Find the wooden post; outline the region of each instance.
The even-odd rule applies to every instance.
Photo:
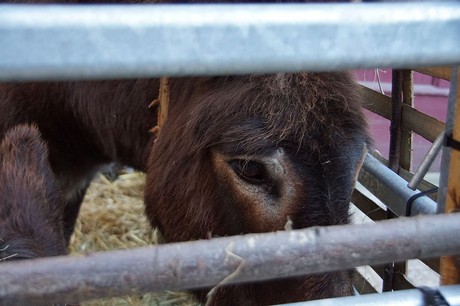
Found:
[[[445,212],[448,213],[456,212],[460,211],[460,150],[452,148],[451,153],[449,169],[449,174],[447,188],[446,203]],[[460,283],[460,256],[442,256],[440,265],[441,283],[447,285]],[[460,82],[458,82],[458,77],[460,73],[460,69],[457,70],[456,99],[456,109],[454,117],[454,124],[452,136],[453,140],[459,142],[460,140]],[[456,80],[454,77],[452,81]]]
[[[405,112],[402,110],[402,118],[400,146],[400,159],[399,163],[400,167],[412,173],[412,146],[413,138],[412,131],[404,126],[403,122],[407,119],[404,116]],[[408,106],[413,107],[413,75],[411,70],[403,70],[402,90],[403,94],[403,104]]]
[[[402,121],[402,101],[403,97],[402,93],[403,85],[403,71],[393,69],[392,72],[391,114],[390,131],[390,137],[389,160],[388,166],[393,172],[398,173],[400,160],[401,129]],[[382,280],[383,278],[382,292],[394,290],[395,267],[395,263],[391,262],[384,266]],[[386,216],[387,219],[397,218],[397,216],[387,207]]]
[[[403,70],[392,70],[392,105],[390,129],[390,137],[389,160],[389,168],[396,173],[399,173],[400,153],[401,132],[402,120],[403,90]]]
[[[391,114],[390,137],[389,168],[399,174],[399,169],[402,168],[409,171],[411,170],[412,148],[412,133],[410,130],[403,128],[403,105],[405,104],[409,106],[413,106],[412,73],[410,70],[392,70],[392,109]],[[401,288],[396,288],[395,284],[396,278],[404,274],[406,270],[406,262],[394,262],[384,266],[383,285],[382,291],[389,291]],[[387,214],[388,220],[397,216],[388,209]]]

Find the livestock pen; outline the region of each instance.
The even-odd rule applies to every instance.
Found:
[[[40,304],[71,299],[83,300],[164,290],[181,290],[353,268],[368,265],[383,281],[382,290],[378,290],[359,273],[354,287],[363,295],[341,298],[340,303],[358,305],[371,299],[376,306],[381,301],[407,301],[406,305],[423,305],[424,296],[443,296],[452,305],[460,304],[458,266],[460,217],[450,213],[458,210],[460,155],[459,151],[460,125],[458,75],[460,60],[460,4],[456,2],[290,5],[209,5],[200,7],[183,5],[161,6],[0,6],[0,81],[109,79],[117,78],[266,73],[284,71],[328,71],[384,67],[393,67],[392,98],[363,87],[367,109],[391,120],[389,161],[376,154],[367,154],[358,181],[379,199],[379,203],[360,189],[356,189],[351,202],[374,222],[358,225],[348,225],[223,238],[93,254],[87,256],[50,258],[0,264],[0,303]],[[445,123],[415,109],[412,104],[411,69],[450,80],[449,106]],[[415,288],[407,276],[411,271],[404,261],[417,258],[441,276],[442,286],[438,290],[405,290],[374,295],[368,293]],[[434,144],[423,163],[414,171],[411,166],[411,133],[416,133]],[[442,149],[439,189],[422,179],[434,155]],[[327,301],[311,301],[304,304],[323,304]],[[441,65],[452,68],[424,68]],[[436,215],[411,217],[419,214]]]

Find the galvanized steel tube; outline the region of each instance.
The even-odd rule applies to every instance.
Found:
[[[44,6],[0,5],[0,80],[42,80],[120,78],[198,75],[217,75],[298,71],[326,71],[378,67],[405,67],[460,64],[460,2],[435,2],[417,3],[290,4],[252,5],[150,5],[70,6],[48,5]]]
[[[377,306],[427,306],[423,295],[420,290],[413,289],[409,290],[405,290],[381,293],[382,294],[371,294],[339,298],[296,303],[285,304],[282,306],[334,306],[338,305],[343,306],[370,306],[368,305]],[[460,285],[456,285],[452,286],[445,286],[438,288],[440,292],[444,297],[450,306],[460,306]]]
[[[388,220],[372,223],[337,226],[219,238],[214,239],[100,253],[83,256],[55,257],[0,264],[0,305],[48,305],[54,302],[81,301],[94,298],[132,294],[169,289],[189,289],[213,286],[230,275],[229,283],[235,283],[303,275],[307,274],[349,269],[357,266],[379,264],[416,258],[429,258],[442,255],[460,253],[460,214],[449,214]]]
[[[363,170],[367,172],[378,179],[380,184],[383,184],[391,193],[386,196],[394,200],[385,202],[388,207],[399,216],[403,216],[405,215],[407,203],[410,198],[421,192],[418,190],[412,190],[407,187],[407,181],[406,181],[384,165],[371,155],[367,154],[366,158],[363,165]],[[436,214],[437,204],[427,196],[421,196],[413,201],[411,211],[411,215],[422,214]]]

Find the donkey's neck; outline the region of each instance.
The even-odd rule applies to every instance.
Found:
[[[153,143],[154,137],[149,131],[156,123],[156,108],[148,108],[152,100],[158,97],[158,80],[124,80],[119,81],[84,82],[69,83],[70,93],[75,97],[68,102],[71,109],[75,111],[75,116],[84,129],[87,136],[93,140],[94,144],[105,157],[112,161],[118,162],[144,170],[149,149]]]

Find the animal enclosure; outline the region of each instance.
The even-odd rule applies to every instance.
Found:
[[[458,68],[460,52],[457,46],[460,26],[460,5],[456,3],[335,4],[282,6],[259,5],[247,6],[208,6],[198,9],[194,6],[101,7],[77,8],[54,6],[43,8],[23,6],[0,6],[0,81],[118,78],[261,73],[285,71],[328,71],[360,68],[393,67],[392,98],[362,87],[367,109],[391,120],[390,160],[386,161],[372,152],[366,156],[358,181],[383,203],[356,189],[351,202],[375,223],[294,230],[265,234],[229,237],[75,257],[39,259],[40,265],[34,262],[4,263],[0,264],[0,302],[44,302],[78,297],[82,300],[162,290],[182,290],[353,268],[368,265],[383,281],[381,292],[415,288],[406,276],[411,272],[405,260],[419,259],[430,269],[441,274],[443,285],[458,284],[458,258],[452,256],[460,253],[460,217],[450,213],[458,210],[458,198],[451,198],[460,191],[458,141],[460,137],[458,103]],[[411,69],[451,80],[448,117],[445,124],[412,107]],[[414,132],[435,144],[433,152],[444,149],[438,193],[434,193],[435,186],[423,181],[423,170],[411,169],[411,136]],[[358,273],[354,285],[361,295],[342,300],[352,306],[378,290]],[[370,297],[376,301],[383,299],[407,299],[415,303],[422,301],[422,291],[402,291]],[[451,304],[459,295],[458,286],[443,286],[438,290]],[[359,42],[375,48],[358,50],[348,37],[359,37]],[[417,190],[408,189],[407,182],[415,177]],[[148,43],[149,34],[159,38],[155,45]],[[435,65],[454,66],[450,68],[414,68]],[[45,274],[49,287],[39,288]],[[433,215],[437,216],[410,217],[419,214]],[[204,267],[197,271],[197,261]],[[69,274],[78,276],[69,280]]]

